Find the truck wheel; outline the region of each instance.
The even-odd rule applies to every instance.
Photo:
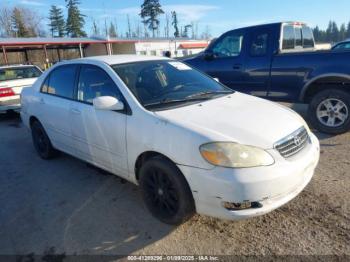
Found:
[[[41,158],[46,160],[49,159],[54,158],[52,157],[56,156],[57,152],[53,147],[48,136],[47,135],[43,127],[40,122],[36,121],[31,125],[31,127],[32,137],[34,146],[37,152]]]
[[[344,91],[336,89],[327,89],[318,93],[313,97],[309,106],[308,115],[310,120],[313,127],[322,132],[330,134],[341,134],[346,132],[350,130],[350,94]]]
[[[142,196],[145,204],[154,217],[167,224],[178,225],[186,221],[194,214],[195,210],[193,196],[186,180],[175,164],[164,158],[158,156],[147,161],[140,169],[140,178],[139,182]]]

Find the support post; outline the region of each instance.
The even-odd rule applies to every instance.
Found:
[[[80,58],[83,58],[84,56],[82,48],[82,44],[80,42],[79,44]]]
[[[4,56],[5,64],[8,64],[8,60],[5,46],[2,46],[3,56]]]

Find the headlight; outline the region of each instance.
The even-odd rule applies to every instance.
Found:
[[[200,147],[200,152],[203,158],[211,164],[217,166],[233,168],[243,168],[263,166],[268,166],[274,164],[274,159],[269,153],[262,149],[255,147],[243,145],[235,143],[227,142],[215,142],[211,143],[205,144]]]

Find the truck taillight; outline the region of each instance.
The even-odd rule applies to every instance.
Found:
[[[14,91],[10,88],[4,88],[0,89],[0,97],[4,97],[13,96],[15,95]]]

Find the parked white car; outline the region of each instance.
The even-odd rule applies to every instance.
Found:
[[[18,110],[20,107],[20,95],[23,88],[27,87],[32,85],[43,72],[37,67],[32,65],[12,65],[10,66],[0,66],[0,112],[11,110]]]
[[[43,74],[33,86],[23,91],[21,116],[24,123],[31,130],[35,148],[40,156],[45,159],[53,157],[56,150],[63,151],[139,185],[146,205],[152,214],[165,223],[178,224],[188,219],[194,212],[224,219],[242,219],[264,214],[273,210],[288,202],[300,193],[311,179],[319,159],[319,143],[302,118],[293,111],[278,104],[230,90],[213,79],[180,62],[166,58],[139,56],[104,56],[75,60],[59,63]]]

